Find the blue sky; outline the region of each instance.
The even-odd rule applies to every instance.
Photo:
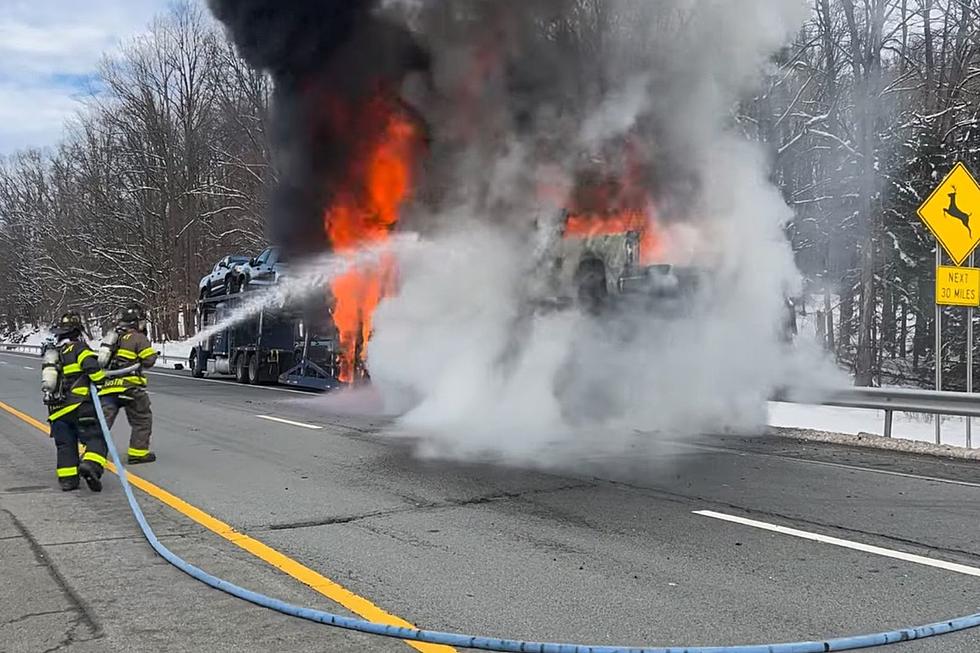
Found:
[[[98,90],[96,71],[102,55],[116,50],[119,43],[144,31],[153,17],[167,10],[172,0],[0,0],[0,156],[28,147],[46,147],[55,145],[62,136],[65,122],[77,113],[85,99]]]

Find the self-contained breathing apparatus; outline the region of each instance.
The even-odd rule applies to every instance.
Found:
[[[117,353],[121,336],[129,329],[136,329],[141,331],[145,330],[145,318],[141,310],[134,306],[122,310],[117,317],[116,324],[104,337],[98,352],[98,362],[103,369],[110,370],[110,366]],[[126,366],[122,371],[129,373],[138,371],[142,366],[138,362],[134,365]]]
[[[74,336],[80,336],[86,331],[81,317],[77,312],[69,311],[61,316],[59,320],[52,328],[52,336],[46,339],[42,346],[42,400],[45,405],[51,405],[59,403],[65,400],[68,391],[64,386],[64,372],[62,368],[61,347],[67,340]]]
[[[114,356],[118,348],[118,344],[121,333],[124,329],[121,325],[117,325],[106,334],[103,339],[98,352],[98,362],[103,369],[107,369]]]
[[[46,339],[42,346],[42,381],[41,386],[44,405],[50,405],[62,402],[65,398],[60,352],[57,343],[52,339]]]

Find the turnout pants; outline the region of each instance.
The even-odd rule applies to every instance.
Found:
[[[78,478],[79,452],[79,443],[85,447],[85,452],[80,458],[97,466],[100,476],[106,463],[107,447],[92,406],[88,404],[82,404],[78,409],[52,422],[50,427],[57,451],[57,478]]]
[[[128,456],[139,458],[145,457],[150,451],[150,441],[152,429],[152,415],[149,394],[141,388],[131,388],[124,392],[103,397],[103,405],[108,426],[112,428],[120,409],[125,410],[127,419],[130,425],[131,431],[128,452]]]

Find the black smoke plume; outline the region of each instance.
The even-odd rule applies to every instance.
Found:
[[[271,238],[291,253],[303,254],[329,248],[323,228],[323,212],[343,175],[361,135],[342,129],[331,118],[330,107],[339,103],[348,108],[362,106],[372,95],[384,90],[397,99],[401,84],[410,73],[427,71],[429,58],[407,29],[377,15],[375,0],[208,0],[214,15],[225,24],[243,57],[253,66],[268,71],[275,81],[274,114],[274,140],[279,182],[273,193],[268,224]]]

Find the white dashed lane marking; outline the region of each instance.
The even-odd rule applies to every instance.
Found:
[[[946,561],[852,541],[819,534],[728,514],[707,510],[694,511],[694,514],[728,522],[830,545],[944,570],[969,576],[980,577],[980,568]]]
[[[267,415],[257,415],[256,417],[266,420],[285,424],[302,428],[313,430],[319,430],[323,428],[322,426],[305,423]]]

